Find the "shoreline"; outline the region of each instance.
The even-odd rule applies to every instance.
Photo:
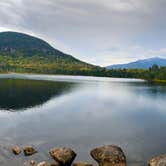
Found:
[[[51,74],[47,73],[49,74],[43,73],[27,73],[11,72],[3,72],[5,73],[0,73],[0,76],[5,75],[11,75],[9,74],[13,75],[11,74],[17,75],[21,75],[19,76],[26,74],[24,75],[36,76],[34,75],[41,76],[51,76],[64,77],[62,76],[67,77],[75,77],[73,76],[78,77],[84,77],[103,78],[118,79],[123,79],[136,80],[154,84],[159,85],[166,85],[166,80],[160,80],[156,79],[152,80],[147,80],[142,78],[138,78],[122,77],[115,77],[103,76],[87,75],[73,75],[57,74]]]
[[[40,153],[39,149],[33,146],[20,146],[16,145],[14,146],[9,146],[8,150],[10,154],[11,152],[10,157],[13,161],[14,162],[18,160],[16,159],[20,159],[23,164],[23,165],[28,166],[93,166],[94,160],[100,166],[126,166],[129,164],[126,156],[125,153],[122,148],[116,145],[105,145],[97,147],[89,151],[89,156],[92,160],[90,162],[84,161],[74,161],[78,154],[72,149],[69,147],[55,147],[51,149],[47,152],[44,153],[48,155],[48,156],[47,160],[41,157],[37,159],[35,156],[39,153]],[[148,166],[154,166],[162,164],[164,165],[162,166],[166,165],[166,154],[160,154],[160,155],[149,158],[147,162]],[[141,166],[143,163],[138,164],[139,163],[132,161],[133,165],[137,164],[140,165]],[[4,160],[6,160],[5,157]]]
[[[148,81],[148,80],[141,78],[126,77],[117,77],[103,76],[89,75],[80,75],[72,74],[74,75],[70,74],[57,74],[43,73],[34,73],[20,72],[7,72],[1,73],[0,71],[0,76],[3,75],[7,74],[11,75],[9,74],[21,75],[25,74],[30,75],[35,75],[50,76],[69,76],[84,77],[95,77],[99,78],[97,77],[102,78],[111,78],[124,79],[137,80]]]

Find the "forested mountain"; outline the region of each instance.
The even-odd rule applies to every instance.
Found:
[[[125,69],[123,68],[128,69],[147,69],[151,67],[151,66],[155,64],[159,66],[159,67],[166,66],[166,59],[157,57],[153,57],[155,58],[151,58],[140,60],[133,62],[125,64],[119,64],[115,65],[107,66],[108,69]]]
[[[0,71],[3,72],[33,72],[38,73],[65,74],[79,74],[90,71],[95,69],[95,70],[99,68],[99,67],[91,65],[87,63],[81,61],[70,55],[64,53],[54,48],[46,42],[38,38],[28,35],[20,33],[14,32],[4,32],[0,33]]]
[[[54,48],[46,42],[38,38],[28,35],[22,33],[12,32],[4,32],[0,33],[0,54],[2,55],[19,56],[21,55],[27,57],[38,55],[39,56],[48,57],[50,56],[63,59],[67,59],[76,60],[75,58],[60,51]]]

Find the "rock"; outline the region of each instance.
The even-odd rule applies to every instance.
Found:
[[[70,166],[75,158],[76,157],[76,153],[71,149],[70,148],[60,147],[62,148],[57,148],[50,150],[49,155],[50,153],[50,156],[62,166]]]
[[[109,145],[105,146],[99,147],[91,151],[91,153],[90,153],[93,158],[98,162],[99,166],[126,166],[126,158],[121,148],[114,145]]]
[[[34,166],[35,165],[35,161],[33,160],[31,160],[30,163],[31,166]]]
[[[58,162],[54,161],[54,162],[49,165],[51,166],[60,166],[60,164]]]
[[[39,163],[38,162],[37,166],[48,166],[48,164],[44,161]]]
[[[11,152],[10,154],[11,149],[7,147],[1,147],[0,152],[1,156],[4,156],[6,158],[10,158],[11,156]],[[15,154],[14,151],[13,153]]]
[[[94,166],[92,164],[84,162],[77,162],[72,165],[74,166]]]
[[[21,149],[17,146],[14,146],[12,149],[12,150],[15,155],[19,155],[21,153]]]
[[[148,164],[150,166],[166,166],[166,154],[162,154],[164,155],[157,156],[151,159]]]
[[[25,156],[29,156],[34,154],[38,152],[32,147],[28,146],[24,148],[24,154]]]
[[[23,166],[30,166],[29,161],[25,161],[23,164]],[[18,164],[17,161],[16,163]]]

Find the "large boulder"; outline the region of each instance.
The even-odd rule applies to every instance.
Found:
[[[55,148],[51,150],[50,151],[49,153],[52,158],[57,162],[58,162],[60,166],[70,166],[74,160],[76,156],[76,154],[72,149],[64,147],[60,147],[62,148]]]
[[[148,164],[150,166],[166,166],[166,154],[162,154],[164,155],[157,156],[151,159]]]
[[[126,158],[121,148],[117,146],[113,145],[104,145],[106,146],[99,147],[95,149],[93,149],[90,153],[94,160],[96,160],[98,162],[99,166],[126,166]]]

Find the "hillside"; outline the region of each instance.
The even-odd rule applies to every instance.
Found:
[[[105,68],[110,69],[124,69],[122,68],[131,69],[147,69],[151,67],[152,65],[156,64],[160,67],[162,66],[166,66],[166,59],[162,58],[154,57],[156,58],[152,58],[140,60],[133,62],[125,64],[120,64],[108,66]]]
[[[46,42],[38,38],[25,34],[14,32],[4,32],[0,33],[0,72],[33,72],[38,73],[65,74],[75,74],[88,73],[89,71],[98,69],[98,67],[89,64],[81,61],[70,55],[64,53],[54,48]]]

